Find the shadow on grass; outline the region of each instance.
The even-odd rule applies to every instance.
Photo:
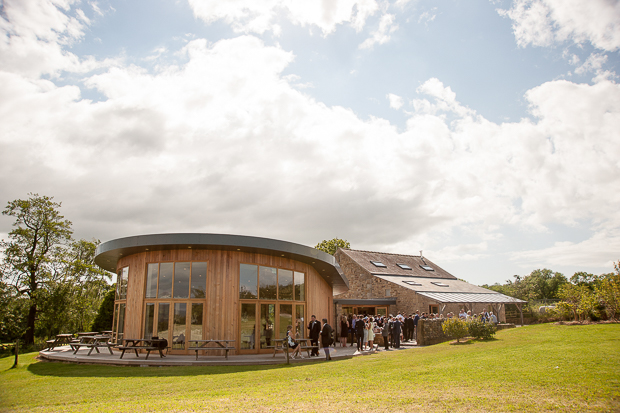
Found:
[[[479,338],[477,339],[471,338],[467,338],[469,339],[463,339],[465,340],[459,342],[455,341],[450,342],[449,344],[452,345],[469,345],[477,343],[484,343],[489,342],[500,341],[496,338],[483,339]]]
[[[30,364],[26,369],[33,374],[41,376],[70,377],[163,377],[208,375],[227,374],[254,371],[276,370],[300,367],[307,365],[303,363],[297,364],[227,366],[169,366],[159,367],[151,366],[147,367],[131,366],[114,366],[98,365],[78,364],[59,362],[40,361]],[[313,366],[318,363],[312,363]]]

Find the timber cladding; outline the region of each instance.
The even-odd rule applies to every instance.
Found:
[[[249,264],[296,271],[305,273],[305,301],[292,302],[305,305],[305,320],[309,320],[310,316],[314,314],[320,321],[323,317],[331,320],[333,316],[333,287],[323,279],[312,265],[288,258],[271,255],[238,251],[187,248],[156,251],[148,251],[132,254],[118,259],[117,271],[125,267],[129,267],[126,300],[116,300],[126,303],[124,338],[143,338],[146,302],[152,303],[165,302],[173,303],[177,302],[200,303],[204,304],[203,317],[202,339],[235,340],[236,349],[232,354],[238,354],[240,347],[240,323],[239,274],[240,264]],[[167,262],[207,262],[206,285],[206,298],[174,299],[162,299],[146,298],[146,281],[148,264]]]

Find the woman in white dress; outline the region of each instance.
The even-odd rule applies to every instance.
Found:
[[[369,349],[374,352],[374,342],[373,344],[375,334],[374,329],[376,325],[374,318],[371,317],[368,323],[368,335]]]

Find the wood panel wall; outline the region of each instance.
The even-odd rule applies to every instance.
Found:
[[[118,261],[117,270],[129,265],[126,315],[125,313],[125,338],[143,338],[144,311],[147,264],[161,262],[207,261],[207,297],[205,301],[206,312],[203,321],[204,339],[227,339],[236,340],[237,353],[240,345],[239,334],[239,267],[241,263],[260,265],[292,270],[305,273],[306,291],[306,321],[313,314],[320,320],[325,317],[331,322],[333,315],[333,289],[317,272],[311,265],[283,257],[234,251],[204,250],[198,249],[185,249],[181,250],[149,251],[124,257]]]

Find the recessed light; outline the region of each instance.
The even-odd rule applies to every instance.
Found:
[[[193,247],[189,246],[187,247],[190,249]]]

